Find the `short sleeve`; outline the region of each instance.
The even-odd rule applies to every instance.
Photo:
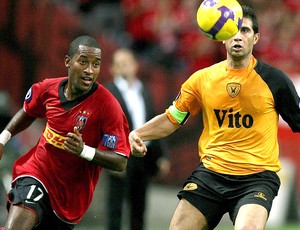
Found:
[[[41,118],[45,117],[45,111],[46,113],[45,107],[42,100],[42,95],[44,91],[43,88],[43,84],[44,83],[40,82],[32,85],[32,86],[28,91],[25,97],[23,107],[26,113],[32,117]]]

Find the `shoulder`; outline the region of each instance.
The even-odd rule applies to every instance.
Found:
[[[119,104],[116,98],[113,94],[107,87],[102,85],[103,84],[97,83],[98,85],[97,93],[98,97],[98,100],[105,104],[106,105],[111,105],[115,106],[116,103]]]
[[[283,72],[277,68],[259,60],[258,59],[257,64],[254,68],[254,69],[260,77],[264,80],[271,90],[273,92],[278,92],[278,90],[288,88],[292,83],[291,79]]]
[[[279,82],[288,80],[288,79],[287,75],[277,68],[259,60],[258,60],[256,65],[254,68],[254,69],[262,78],[264,80],[267,82],[271,82],[270,81],[278,83]]]
[[[97,82],[98,87],[97,91],[103,96],[105,96],[109,97],[113,96],[111,92],[111,88],[113,87],[113,84],[111,84],[105,85],[105,86]]]
[[[200,86],[202,83],[210,81],[213,79],[218,78],[219,74],[218,73],[223,70],[225,65],[226,65],[225,61],[222,61],[205,68],[199,70],[195,72],[185,81],[183,85],[185,86],[189,85],[190,86]]]
[[[58,88],[62,81],[66,81],[68,77],[61,77],[57,78],[47,78],[39,82],[35,83],[32,85],[35,90],[39,89],[43,91],[44,92],[49,91],[55,88],[56,89]]]

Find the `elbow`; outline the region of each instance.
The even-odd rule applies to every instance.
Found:
[[[122,157],[118,163],[117,165],[116,163],[115,171],[120,172],[124,171],[126,168],[127,167],[127,163],[128,159],[124,157]]]

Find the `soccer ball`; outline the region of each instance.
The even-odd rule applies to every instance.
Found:
[[[235,0],[204,0],[198,9],[197,14],[197,22],[200,28],[204,35],[210,39],[219,41],[223,41],[229,39],[237,34],[242,24],[243,13],[241,5]]]

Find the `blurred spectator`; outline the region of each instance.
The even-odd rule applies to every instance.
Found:
[[[147,188],[152,177],[160,173],[165,176],[169,169],[169,162],[166,156],[166,150],[164,149],[161,141],[156,140],[147,143],[148,155],[144,158],[129,157],[126,171],[119,173],[108,170],[108,198],[107,202],[108,224],[107,229],[112,230],[120,230],[122,225],[123,201],[126,200],[129,208],[130,230],[140,230],[144,229],[144,221],[147,204]],[[116,51],[112,56],[111,71],[114,80],[106,86],[119,101],[128,120],[130,130],[134,129],[150,119],[150,117],[156,114],[151,95],[146,86],[138,79],[138,62],[131,50],[122,48]]]

